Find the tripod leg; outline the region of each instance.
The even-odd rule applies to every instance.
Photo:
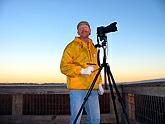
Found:
[[[80,114],[82,111],[85,105],[85,104],[87,101],[92,91],[96,81],[97,81],[98,77],[100,74],[103,67],[104,66],[100,66],[99,70],[94,79],[91,85],[89,90],[88,90],[87,94],[84,99],[84,102],[83,102],[79,111],[73,123],[74,124],[76,124],[78,117],[79,119]]]
[[[129,121],[128,115],[126,111],[126,107],[125,103],[120,94],[119,90],[117,88],[115,81],[111,72],[110,69],[109,65],[107,63],[107,72],[109,77],[110,75],[113,85],[113,86],[116,92],[118,99],[118,100],[122,107],[123,112],[126,118],[128,124],[130,124],[130,119]]]
[[[115,99],[115,97],[113,89],[110,78],[109,71],[107,71],[108,80],[111,94],[111,96],[114,108],[116,119],[117,124],[119,124],[119,119],[118,115],[117,110]],[[107,67],[107,69],[108,69],[108,68]]]
[[[107,77],[107,72],[106,74],[107,70],[106,66],[105,64],[104,71],[104,81],[105,85],[104,83],[105,87],[105,90],[108,90]]]

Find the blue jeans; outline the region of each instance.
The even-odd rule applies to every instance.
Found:
[[[87,124],[99,124],[100,122],[100,110],[98,94],[97,90],[93,90],[90,95],[84,107],[87,114]],[[85,97],[88,91],[89,90],[70,90],[70,109],[71,115],[70,120],[70,124],[74,124],[73,123],[79,111],[81,106],[84,101],[84,97]],[[76,124],[80,124],[82,113],[82,111],[78,119]]]

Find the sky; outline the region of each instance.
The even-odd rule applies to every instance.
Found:
[[[89,22],[91,26],[92,32],[90,36],[95,44],[97,43],[97,27],[103,26],[105,27],[114,22],[117,22],[118,31],[107,33],[107,62],[110,66],[111,70],[116,82],[126,82],[161,78],[165,78],[165,26],[165,0],[0,0],[0,83],[66,83],[66,76],[60,72],[60,63],[63,51],[67,44],[72,41],[77,34],[76,26],[81,20],[85,20]],[[102,53],[99,58],[102,60]]]

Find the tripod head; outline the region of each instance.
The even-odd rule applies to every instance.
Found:
[[[104,26],[98,27],[97,28],[97,39],[100,39],[98,40],[97,40],[97,44],[94,46],[98,47],[102,47],[107,45],[106,44],[105,42],[107,42],[107,38],[106,34],[112,32],[116,32],[117,31],[117,27],[116,26],[117,22],[114,22],[109,25],[105,27]],[[102,44],[100,43],[102,40]]]

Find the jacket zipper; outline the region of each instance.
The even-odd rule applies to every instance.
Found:
[[[91,52],[92,51],[88,50],[89,54],[90,62],[92,62]]]

